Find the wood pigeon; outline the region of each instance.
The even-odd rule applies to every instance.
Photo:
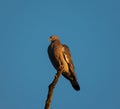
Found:
[[[80,90],[80,87],[77,81],[76,75],[74,69],[74,67],[71,56],[70,51],[67,45],[63,44],[61,44],[58,36],[52,35],[54,36],[50,36],[49,41],[50,39],[51,43],[48,47],[48,55],[52,64],[58,72],[59,71],[61,67],[63,72],[62,73],[62,74],[65,78],[69,80],[75,90],[78,90],[76,91]]]

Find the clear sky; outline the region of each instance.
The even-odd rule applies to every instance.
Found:
[[[56,72],[52,66],[49,60],[47,53],[47,48],[50,42],[48,40],[49,36],[54,34],[60,36],[61,42],[67,44],[70,48],[78,80],[81,87],[80,92],[75,91],[70,84],[62,75],[54,91],[53,99],[51,109],[120,109],[120,1],[118,0],[0,0],[0,109],[43,109],[45,102],[47,96],[48,86],[53,79]]]

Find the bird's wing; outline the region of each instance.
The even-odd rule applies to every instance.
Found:
[[[72,61],[72,57],[71,56],[70,51],[67,45],[63,44],[63,54],[64,58],[68,65],[69,69],[73,76],[74,75],[75,76],[74,70],[74,66]]]

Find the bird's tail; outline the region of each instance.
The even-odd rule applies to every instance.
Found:
[[[80,88],[78,81],[77,82],[76,78],[72,80],[70,80],[70,81],[73,87],[77,92],[78,90],[79,92]]]

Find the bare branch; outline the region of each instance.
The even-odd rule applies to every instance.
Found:
[[[46,103],[44,109],[50,109],[50,106],[52,99],[53,92],[56,85],[60,76],[62,72],[62,70],[59,70],[56,74],[53,81],[49,86],[48,95],[47,96]]]

